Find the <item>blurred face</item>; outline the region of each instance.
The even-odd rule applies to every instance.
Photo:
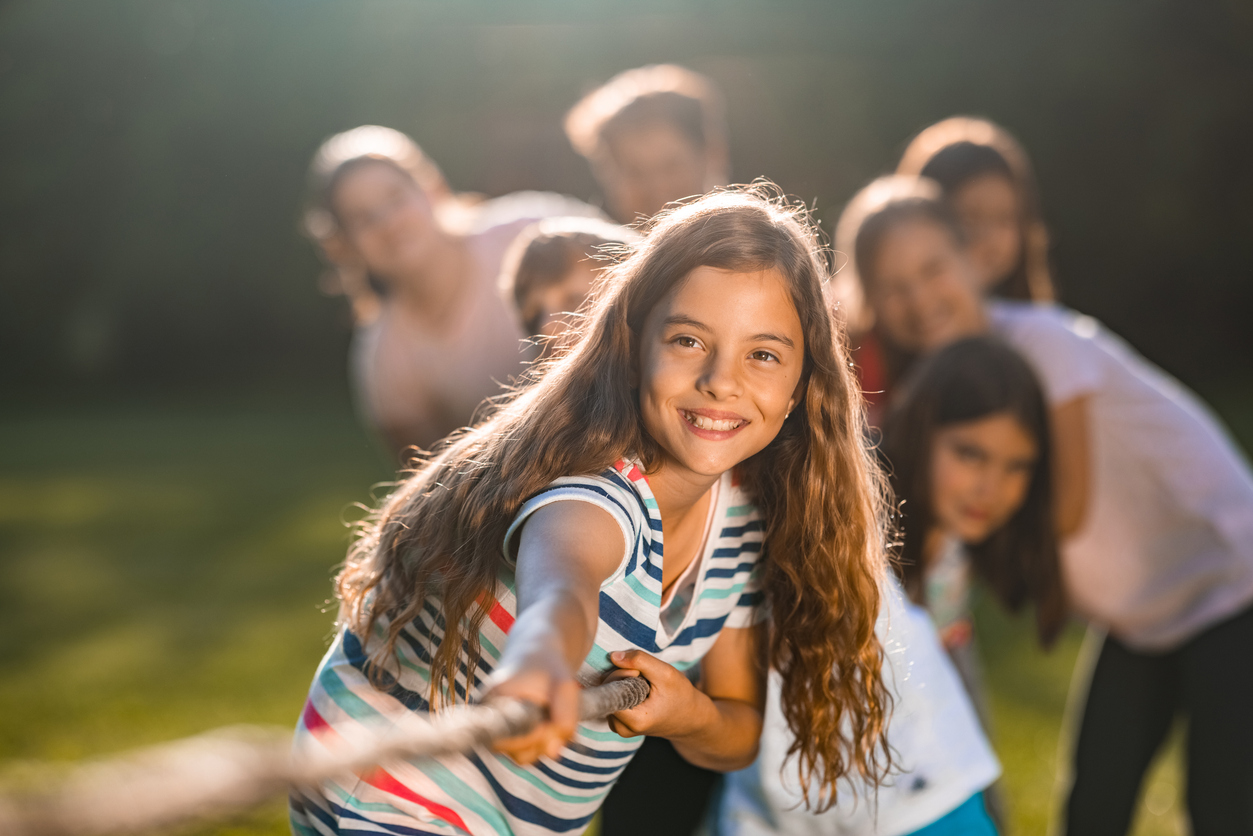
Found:
[[[599,167],[597,173],[612,213],[623,223],[632,223],[641,218],[650,218],[671,201],[704,193],[712,184],[707,184],[709,162],[705,152],[680,132],[664,124],[651,124],[638,127],[617,136],[611,145],[609,159]]]
[[[783,277],[775,270],[741,273],[700,266],[649,313],[640,337],[640,406],[645,427],[666,453],[666,467],[673,467],[699,479],[714,478],[763,449],[775,438],[798,398],[805,351],[801,323]]]
[[[950,203],[960,219],[967,236],[967,254],[981,290],[986,290],[996,285],[1018,266],[1022,253],[1021,204],[1018,194],[1009,180],[1000,174],[986,174],[973,179],[954,191],[950,198]]]
[[[925,218],[901,221],[885,233],[874,256],[867,295],[878,323],[889,340],[906,351],[925,352],[986,330],[981,300],[970,265],[947,229]]]
[[[559,338],[568,331],[572,323],[570,315],[578,310],[591,292],[598,277],[591,262],[580,262],[573,267],[559,282],[532,290],[522,302],[520,309],[523,322],[535,324],[534,334],[551,338]],[[545,356],[563,343],[558,339],[542,342]]]
[[[439,232],[430,201],[410,177],[388,162],[359,164],[343,176],[333,194],[333,206],[347,242],[371,272],[385,278],[395,278],[419,269],[429,256],[432,242]]]
[[[932,474],[933,486],[932,503],[937,525],[967,544],[978,544],[1007,523],[1021,506],[1026,497],[1037,460],[1038,450],[1035,440],[1014,417],[1007,413],[999,413],[979,420],[943,427],[936,432],[933,443]]]

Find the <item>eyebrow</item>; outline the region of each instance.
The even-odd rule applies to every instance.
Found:
[[[682,314],[675,314],[666,318],[662,323],[663,327],[678,325],[701,329],[707,332],[711,330],[706,324]],[[757,342],[770,341],[777,342],[789,348],[794,349],[795,345],[794,341],[785,336],[763,331],[748,338],[750,342]]]

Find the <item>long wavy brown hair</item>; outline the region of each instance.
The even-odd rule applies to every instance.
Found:
[[[428,602],[441,609],[445,640],[432,650],[431,703],[448,704],[461,664],[473,679],[479,659],[478,628],[486,614],[503,561],[502,540],[521,503],[560,476],[598,474],[625,455],[639,458],[647,472],[659,463],[659,449],[644,429],[632,380],[641,329],[650,310],[699,266],[747,272],[773,268],[785,278],[804,329],[804,396],[772,443],[739,466],[742,483],[764,513],[765,526],[764,590],[770,614],[769,661],[783,676],[782,709],[794,736],[790,751],[797,761],[808,805],[823,809],[834,803],[838,777],[852,772],[877,782],[891,765],[883,735],[890,703],[881,676],[883,652],[874,632],[884,571],[885,481],[867,445],[863,402],[824,292],[829,274],[825,251],[804,211],[788,204],[767,183],[710,194],[659,216],[647,237],[603,281],[573,347],[536,371],[533,382],[503,399],[484,422],[449,439],[436,454],[425,456],[364,527],[337,579],[342,624],[362,638],[385,623],[386,641],[373,642],[374,658],[387,665],[402,629]]]

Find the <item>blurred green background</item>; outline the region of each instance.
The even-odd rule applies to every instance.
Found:
[[[348,540],[343,523],[392,471],[352,414],[345,378],[349,319],[345,304],[317,293],[318,260],[296,231],[306,163],[327,134],[368,122],[408,131],[443,168],[454,188],[494,195],[536,187],[596,200],[595,184],[560,132],[561,115],[580,94],[620,70],[652,61],[682,62],[713,77],[727,95],[735,180],[767,176],[814,205],[829,230],[843,202],[866,180],[889,169],[913,132],[954,112],[989,116],[1014,131],[1034,156],[1063,300],[1104,320],[1154,360],[1212,399],[1247,447],[1253,440],[1253,200],[1253,6],[1239,0],[1116,0],[1035,4],[997,0],[827,0],[812,2],[538,0],[534,3],[271,0],[197,2],[13,0],[0,5],[0,561],[0,756],[18,773],[24,761],[77,758],[245,721],[290,725],[330,632],[329,577]],[[1044,833],[1053,791],[1058,726],[1079,632],[1047,658],[1032,648],[1028,629],[983,606],[985,648],[1014,833]],[[1179,833],[1179,768],[1167,757],[1150,781],[1137,833]],[[285,833],[279,806],[213,832]]]

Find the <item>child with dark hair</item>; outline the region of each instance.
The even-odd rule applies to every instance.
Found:
[[[1039,641],[1047,648],[1056,639],[1067,613],[1059,566],[1050,469],[1050,435],[1047,408],[1037,379],[1025,361],[1000,340],[978,337],[958,341],[924,359],[903,386],[884,424],[881,451],[888,463],[892,483],[900,509],[902,543],[897,569],[907,594],[931,613],[940,635],[978,706],[984,703],[978,680],[969,605],[971,568],[1012,611],[1034,603]]]
[[[604,194],[609,212],[624,224],[650,218],[672,201],[703,194],[727,183],[729,163],[724,109],[722,97],[708,78],[676,65],[652,65],[624,71],[583,98],[569,111],[564,125],[572,147],[588,160]]]
[[[1247,709],[1253,701],[1253,473],[1217,419],[1194,395],[1093,320],[1055,305],[984,299],[966,250],[965,231],[932,181],[899,177],[872,182],[851,204],[861,218],[854,246],[856,268],[883,341],[906,358],[919,356],[971,335],[997,333],[1025,357],[1040,381],[1050,412],[1055,511],[1067,600],[1093,624],[1093,640],[1101,647],[1091,676],[1075,748],[1074,776],[1066,813],[1068,835],[1126,833],[1143,775],[1178,714],[1188,717],[1187,806],[1195,833],[1253,833],[1253,717]],[[1009,604],[1009,587],[994,587]]]
[[[1030,161],[1020,143],[1002,127],[990,121],[972,117],[950,117],[925,129],[909,144],[897,168],[897,174],[926,177],[938,183],[961,222],[966,235],[968,259],[984,292],[993,297],[1021,300],[1051,301],[1057,296],[1048,261],[1049,235],[1042,219],[1036,182]]]
[[[628,254],[630,246],[641,238],[634,230],[596,219],[575,217],[546,219],[523,231],[505,256],[500,281],[501,292],[514,306],[525,334],[542,340],[540,347],[545,357],[561,344],[574,325],[573,316],[582,308],[605,269]]]
[[[296,756],[357,739],[381,719],[401,714],[415,723],[451,704],[503,695],[531,701],[548,714],[531,734],[459,755],[410,761],[300,789],[291,798],[292,829],[305,836],[360,830],[431,834],[557,834],[585,827],[647,734],[669,739],[684,760],[711,770],[739,769],[752,761],[760,734],[766,665],[781,675],[780,704],[797,742],[791,749],[811,807],[829,808],[843,775],[876,782],[889,766],[882,738],[888,710],[881,645],[874,632],[884,572],[885,485],[867,443],[861,403],[825,293],[828,268],[813,227],[802,211],[757,188],[710,195],[663,215],[631,255],[606,277],[571,349],[544,366],[537,380],[502,400],[484,422],[450,439],[435,456],[423,459],[364,527],[336,580],[341,627],[312,684],[296,734]],[[620,676],[646,676],[651,686],[646,702],[601,721],[577,722],[578,688]],[[698,685],[684,673],[699,666]]]

